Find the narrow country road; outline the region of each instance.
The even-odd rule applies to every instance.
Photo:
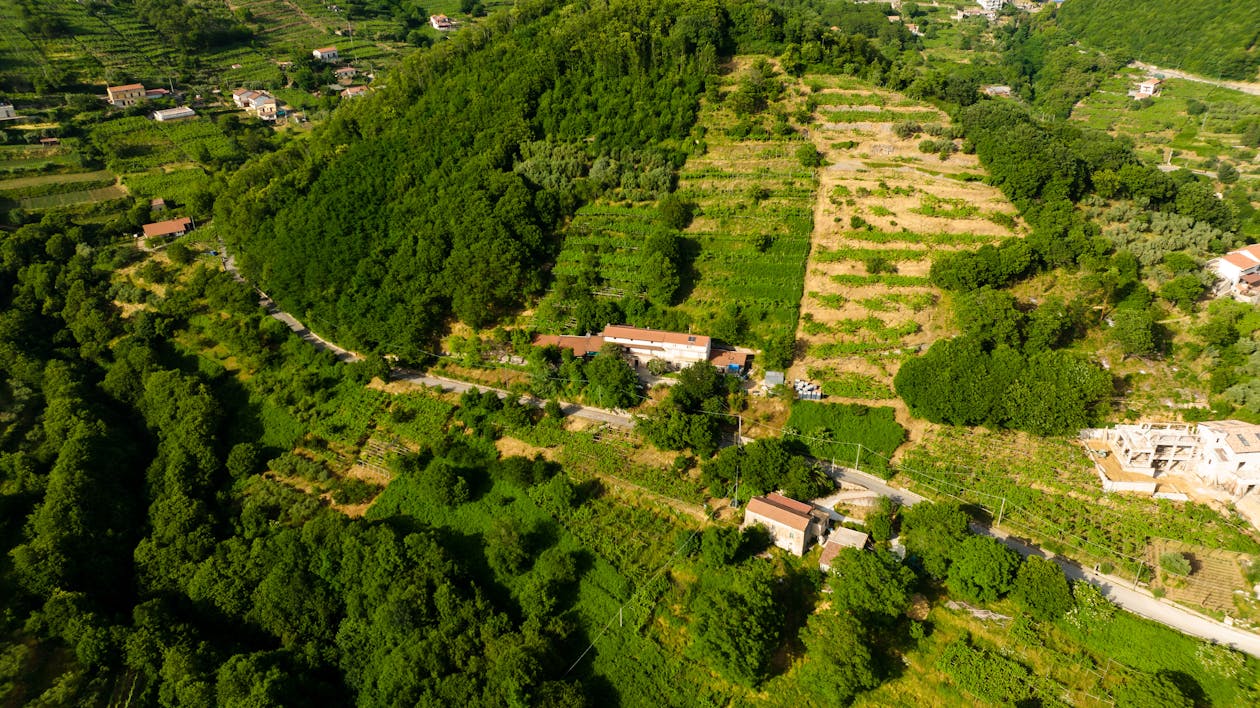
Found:
[[[1227,625],[1173,603],[1154,598],[1148,591],[1132,588],[1126,580],[1085,569],[1060,556],[1054,556],[1003,531],[977,524],[972,526],[977,532],[994,537],[1023,556],[1034,555],[1053,559],[1072,580],[1094,583],[1116,606],[1186,634],[1215,642],[1260,658],[1260,636]],[[827,464],[827,471],[833,479],[863,486],[904,506],[910,506],[930,500],[916,493],[889,485],[883,479],[856,469]],[[284,312],[264,293],[257,291],[267,312],[314,346],[331,351],[344,361],[352,362],[361,359],[359,355],[320,338],[289,314]],[[494,391],[501,399],[511,395],[509,391],[405,369],[398,368],[391,371],[391,379],[461,393],[473,388]],[[633,428],[633,416],[622,412],[561,402],[563,414],[624,428]],[[237,271],[233,258],[223,250],[223,263],[226,270],[239,280],[244,281]],[[542,407],[545,402],[530,396],[524,396],[519,400],[528,405]]]
[[[492,391],[502,399],[512,394],[509,391],[479,384],[422,373],[411,370],[398,368],[391,371],[391,381],[399,381],[462,393],[474,388],[484,391]],[[587,406],[565,402],[560,402],[562,412],[566,415],[607,424],[623,428],[632,428],[634,424],[633,416],[612,410]],[[546,402],[528,395],[521,397],[520,401],[525,404],[541,408]]]
[[[1205,77],[1174,69],[1163,68],[1138,61],[1134,61],[1130,64],[1135,67],[1151,73],[1158,73],[1168,77],[1206,84],[1234,90],[1253,95],[1260,95],[1260,83],[1235,81]]]
[[[1090,583],[1098,587],[1107,598],[1123,609],[1186,634],[1218,643],[1260,658],[1260,635],[1232,627],[1174,603],[1155,598],[1147,590],[1134,588],[1131,581],[1086,569],[1064,557],[1051,554],[1000,529],[973,523],[972,528],[975,532],[993,537],[1024,557],[1031,555],[1051,559],[1059,565],[1070,579]],[[828,472],[833,479],[861,485],[883,496],[887,496],[905,506],[930,501],[919,494],[892,486],[879,477],[850,468],[828,465]]]
[[[1121,608],[1189,635],[1215,642],[1260,658],[1260,635],[1228,626],[1211,618],[1170,602],[1155,598],[1147,591],[1134,588],[1130,581],[1086,569],[1060,556],[1053,556],[1000,530],[973,524],[976,531],[996,538],[1023,556],[1035,555],[1054,560],[1071,580],[1088,582],[1098,587],[1104,595]]]

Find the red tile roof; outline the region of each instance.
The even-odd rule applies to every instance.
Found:
[[[539,335],[533,340],[532,344],[539,347],[553,345],[558,347],[571,349],[578,357],[591,352],[598,352],[604,344],[604,338],[596,335],[584,336],[554,335]]]
[[[187,231],[192,221],[187,217],[178,218],[144,225],[143,230],[145,236],[147,237],[167,235],[183,231]]]
[[[766,497],[755,497],[750,499],[745,509],[745,519],[750,514],[766,518],[794,529],[803,532],[808,528],[811,519],[808,513],[802,513],[785,508],[773,503]]]
[[[711,341],[710,337],[702,335],[694,335],[626,326],[610,325],[605,327],[602,334],[606,338],[616,338],[708,347]]]
[[[319,48],[312,51],[316,52],[323,53],[335,52],[337,51],[336,47],[325,47],[323,48]]]
[[[1243,270],[1247,270],[1260,265],[1260,258],[1252,257],[1244,251],[1236,251],[1226,254],[1223,258],[1223,260]]]
[[[725,368],[732,364],[738,365],[741,368],[747,367],[749,355],[745,353],[733,351],[722,350],[720,351],[713,351],[710,356],[710,363],[720,368]]]
[[[144,90],[143,84],[137,83],[135,84],[124,85],[109,87],[107,87],[107,92],[116,92],[134,90]]]

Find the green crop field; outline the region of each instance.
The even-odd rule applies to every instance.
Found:
[[[698,217],[684,234],[698,246],[695,262],[696,286],[681,306],[697,324],[697,331],[706,331],[731,303],[738,303],[752,339],[757,340],[795,329],[813,223],[813,202],[817,183],[812,169],[802,166],[793,153],[802,141],[798,134],[774,135],[763,128],[769,121],[758,116],[742,121],[725,105],[716,106],[703,104],[699,122],[706,136],[708,153],[689,159],[679,175],[679,194],[698,205]],[[753,126],[745,137],[739,137],[745,125]],[[724,79],[734,85],[738,74]]]

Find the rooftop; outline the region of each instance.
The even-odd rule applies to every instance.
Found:
[[[1224,441],[1235,453],[1260,453],[1260,425],[1252,424],[1237,420],[1224,420],[1220,421],[1209,421],[1198,424],[1203,428],[1226,435]]]
[[[191,219],[187,217],[181,217],[160,222],[145,224],[143,228],[144,235],[148,237],[168,235],[187,230],[191,224]]]
[[[616,338],[659,342],[707,347],[711,344],[711,338],[704,335],[695,335],[618,325],[608,325],[602,333],[605,338]]]
[[[136,84],[121,85],[117,86],[107,87],[107,92],[112,92],[134,90],[143,90],[144,88],[143,84],[135,83]]]
[[[787,498],[781,495],[772,493],[761,497],[752,497],[745,508],[746,514],[755,514],[802,532],[808,528],[811,520],[810,512],[814,509],[811,505]]]

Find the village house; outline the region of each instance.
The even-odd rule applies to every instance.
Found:
[[[1207,267],[1223,281],[1223,290],[1232,289],[1236,292],[1254,289],[1260,282],[1260,244],[1253,244],[1231,252],[1207,262]]]
[[[195,117],[196,113],[192,108],[185,106],[155,111],[152,116],[155,121],[164,122]]]
[[[233,91],[233,100],[236,106],[253,113],[263,120],[275,120],[278,114],[279,108],[276,99],[266,92],[240,88]]]
[[[339,55],[336,47],[327,47],[315,49],[312,52],[313,57],[324,62],[334,62],[339,60]]]
[[[1218,421],[1209,421],[1198,424],[1199,444],[1196,474],[1205,482],[1228,491],[1238,497],[1251,492],[1260,482],[1260,426],[1236,420]]]
[[[1151,98],[1159,95],[1162,84],[1162,80],[1155,78],[1148,78],[1138,84],[1138,88],[1134,94],[1134,98],[1139,100],[1143,98]]]
[[[833,560],[843,548],[854,548],[865,551],[870,539],[869,535],[860,531],[843,527],[836,527],[828,535],[819,560],[819,567],[824,572],[829,572]]]
[[[1235,420],[1194,423],[1146,423],[1118,425],[1108,429],[1090,429],[1081,432],[1082,442],[1092,455],[1105,491],[1156,494],[1159,483],[1171,476],[1194,479],[1231,494],[1237,499],[1253,491],[1260,482],[1260,426]]]
[[[150,211],[163,211],[167,209],[167,205],[164,199],[160,197],[151,199],[150,206]]]
[[[763,496],[753,497],[746,506],[741,529],[760,524],[769,531],[776,545],[798,556],[802,555],[812,542],[826,532],[830,519],[828,512],[806,503],[791,499],[776,493]]]
[[[173,219],[143,225],[143,236],[147,238],[162,237],[179,237],[185,235],[192,227],[191,219],[187,217],[181,217]]]
[[[107,98],[108,102],[116,107],[128,107],[134,105],[139,101],[146,97],[146,90],[142,84],[137,83],[126,85],[107,87]]]
[[[977,2],[982,9],[987,12],[995,13],[1001,10],[1005,3],[1005,0],[977,0]]]
[[[357,75],[357,70],[355,67],[347,66],[337,68],[334,72],[334,75],[339,83],[350,84]]]
[[[1008,97],[1012,96],[1012,90],[1010,86],[1004,85],[986,85],[981,87],[981,91],[986,95],[996,97]]]
[[[430,18],[430,24],[433,29],[441,31],[448,31],[454,29],[454,23],[451,18],[442,14],[437,15],[432,15]]]
[[[10,120],[18,118],[13,105],[9,103],[0,103],[0,120]]]
[[[712,350],[711,338],[707,336],[678,333],[625,326],[608,325],[601,334],[605,340],[620,345],[631,355],[641,360],[661,359],[675,366],[684,366],[700,361],[708,361]]]
[[[350,86],[341,91],[340,95],[342,99],[347,99],[360,97],[366,95],[369,90],[367,86]]]
[[[172,96],[172,92],[165,88],[153,88],[151,89],[146,89],[144,96],[146,100],[155,100],[170,97]]]

